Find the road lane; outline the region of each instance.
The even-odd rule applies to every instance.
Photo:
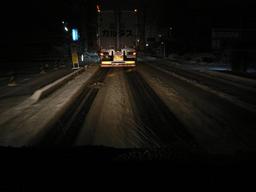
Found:
[[[143,65],[138,66],[138,70],[147,81],[149,84],[158,94],[166,104],[176,115],[189,129],[190,133],[194,135],[199,143],[213,153],[233,153],[237,151],[250,150],[255,149],[255,139],[256,133],[254,129],[255,125],[255,114],[229,102],[222,98],[188,82],[176,77],[176,76],[157,69],[151,65],[141,64]]]
[[[106,80],[102,84],[98,85],[100,89],[95,99],[90,111],[86,117],[80,133],[74,145],[102,145],[111,147],[124,148],[130,148],[145,147],[146,145],[144,140],[139,136],[144,134],[140,133],[135,122],[130,103],[130,99],[127,93],[127,84],[124,77],[124,72],[122,68],[120,69],[114,69],[107,75]]]
[[[198,147],[192,136],[187,132],[185,128],[159,98],[136,71],[135,69],[115,69],[110,73],[109,73],[104,83],[100,89],[90,111],[87,116],[85,122],[76,142],[76,145],[100,145],[121,148],[148,148],[171,147],[184,150],[189,150],[191,151]]]

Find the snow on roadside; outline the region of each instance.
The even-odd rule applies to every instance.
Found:
[[[140,61],[156,61],[167,62],[171,62],[173,63],[171,64],[184,69],[195,70],[201,71],[202,70],[231,70],[230,65],[222,62],[212,61],[213,62],[196,61],[195,59],[193,60],[188,60],[184,57],[183,57],[176,55],[170,55],[169,57],[160,59],[155,57],[142,57],[141,56]]]
[[[256,88],[256,80],[252,79],[245,78],[240,76],[231,75],[231,74],[222,73],[214,71],[204,71],[204,73],[206,73],[217,78],[221,78],[226,80],[235,82],[240,84],[244,83],[242,84],[247,85],[250,87],[252,87]]]
[[[217,62],[209,62],[211,63],[203,62],[189,61],[182,59],[175,60],[171,59],[165,59],[165,61],[175,63],[175,65],[181,68],[189,70],[206,71],[212,71],[217,70],[222,71],[231,70],[230,65],[225,63]]]
[[[140,61],[155,61],[158,59],[156,57],[146,56],[142,56],[144,57],[139,57],[137,58],[139,62]]]
[[[169,58],[165,59],[162,59],[158,61],[164,62],[168,62],[172,64],[170,65],[174,65],[180,68],[187,70],[191,70],[202,71],[206,73],[212,73],[219,74],[218,77],[225,77],[225,79],[234,80],[234,79],[239,80],[243,81],[241,82],[250,81],[255,81],[255,80],[233,74],[223,73],[226,72],[232,72],[231,66],[230,64],[219,61],[207,62],[202,62],[190,61],[183,59],[176,59]],[[251,68],[248,68],[247,73],[251,74],[255,73],[255,69]]]
[[[35,103],[30,99],[25,100],[23,103],[7,111],[0,116],[0,145],[5,146],[19,146],[30,145],[33,140],[47,132],[47,129],[51,123],[55,122],[65,111],[69,105],[70,105],[82,89],[82,85],[95,73],[99,66],[91,66],[86,71],[69,82],[61,88],[48,97],[37,103]]]

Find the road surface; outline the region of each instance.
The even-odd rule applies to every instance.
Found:
[[[121,68],[109,69],[100,69],[86,82],[80,84],[83,90],[77,97],[75,102],[60,116],[58,121],[39,134],[31,134],[30,138],[26,139],[24,145],[41,146],[101,146],[125,149],[129,148],[144,149],[169,149],[176,151],[218,154],[232,154],[243,151],[255,151],[256,147],[255,114],[255,103],[256,83],[252,80],[241,81],[233,77],[212,74],[205,71],[191,71],[180,68],[170,62],[161,62],[156,60],[140,62],[136,68],[126,69]],[[4,144],[12,145],[13,140],[8,133],[8,123],[5,122],[5,132],[0,131],[0,140],[5,140]],[[35,117],[41,113],[39,103],[36,112],[31,109],[29,117]],[[21,131],[27,132],[26,126],[23,126],[18,135],[22,137]],[[58,91],[58,95],[65,91],[65,86]],[[9,122],[11,127],[15,127],[15,122]],[[72,82],[67,86],[72,90]],[[17,146],[22,146],[22,139]],[[33,121],[34,125],[41,122]],[[13,131],[13,138],[17,137]],[[54,106],[54,98],[51,99]],[[28,121],[24,117],[24,122]]]

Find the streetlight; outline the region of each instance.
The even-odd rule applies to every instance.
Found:
[[[67,26],[67,23],[64,21],[60,22],[64,25],[64,29],[67,33],[69,30]]]

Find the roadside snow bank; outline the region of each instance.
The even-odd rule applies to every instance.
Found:
[[[142,61],[155,61],[158,59],[155,57],[148,56],[145,56],[137,58]]]
[[[242,77],[240,76],[233,75],[225,73],[223,73],[215,71],[203,71],[206,73],[211,76],[218,78],[221,78],[226,80],[235,82],[237,83],[246,85],[252,87],[256,88],[256,80]]]
[[[197,70],[229,70],[231,69],[230,65],[219,60],[214,54],[208,53],[199,53],[197,54],[189,54],[181,55],[173,54],[169,55],[166,59],[167,60],[174,62],[186,68],[191,68]]]

